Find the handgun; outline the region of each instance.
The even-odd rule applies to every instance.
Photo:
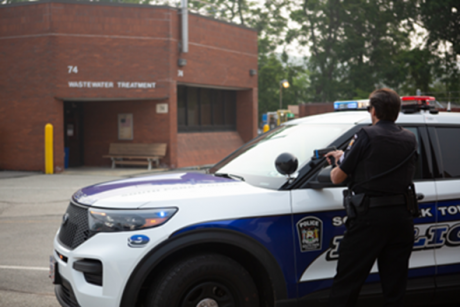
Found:
[[[335,146],[332,146],[334,147],[330,147],[321,149],[314,150],[314,154],[312,158],[312,159],[316,160],[317,159],[323,158],[325,154],[329,153],[328,152],[337,150]],[[335,164],[335,158],[332,156],[329,157],[332,166],[333,165]]]

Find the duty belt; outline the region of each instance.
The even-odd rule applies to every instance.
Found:
[[[406,200],[404,195],[396,195],[392,196],[387,196],[373,197],[369,197],[368,201],[369,203],[369,208],[392,206],[404,205],[406,204]]]

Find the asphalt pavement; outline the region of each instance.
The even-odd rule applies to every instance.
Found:
[[[165,169],[157,169],[149,172],[144,169],[118,169],[79,168],[68,170],[61,174],[47,175],[31,172],[0,171],[0,307],[32,307],[60,307],[54,295],[54,287],[49,280],[49,258],[53,250],[53,239],[68,205],[71,195],[80,188],[93,184],[122,178],[142,176],[154,173],[169,171]],[[184,171],[183,169],[174,172]]]

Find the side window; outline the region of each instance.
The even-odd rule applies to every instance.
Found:
[[[438,127],[436,128],[440,149],[442,158],[443,170],[443,174],[444,178],[460,178],[460,162],[459,158],[460,148],[460,127]]]
[[[429,179],[430,177],[428,174],[427,158],[423,150],[424,146],[422,146],[422,141],[420,137],[419,129],[416,127],[403,127],[406,129],[410,131],[415,134],[417,142],[418,147],[417,151],[418,155],[418,159],[416,163],[416,171],[414,176],[414,180],[416,180]]]

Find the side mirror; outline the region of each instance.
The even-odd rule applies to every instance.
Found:
[[[333,184],[330,178],[330,174],[332,170],[332,166],[328,165],[320,170],[315,179],[310,181],[307,183],[307,187],[315,189],[320,189],[332,187],[345,187],[347,183],[347,179],[345,182],[338,184]]]
[[[278,172],[283,175],[287,175],[289,176],[294,173],[297,169],[298,165],[298,161],[296,157],[289,153],[282,153],[277,157],[275,162],[275,166]]]

